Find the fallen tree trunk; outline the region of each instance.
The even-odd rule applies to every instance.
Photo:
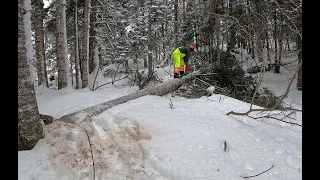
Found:
[[[93,106],[61,117],[60,119],[56,119],[67,123],[78,123],[84,121],[90,121],[91,117],[97,115],[110,108],[137,98],[148,95],[157,95],[159,96],[164,95],[173,91],[180,87],[183,84],[189,81],[195,77],[195,74],[190,74],[180,79],[176,79],[149,87],[139,91],[120,97],[110,101]]]

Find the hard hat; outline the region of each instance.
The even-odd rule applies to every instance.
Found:
[[[195,45],[194,44],[190,44],[190,46],[189,47],[192,52],[196,51],[195,50]]]

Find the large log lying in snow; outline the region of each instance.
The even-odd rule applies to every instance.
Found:
[[[120,97],[107,102],[96,105],[82,110],[63,116],[59,119],[58,120],[70,123],[75,123],[90,120],[90,117],[97,115],[107,110],[107,109],[118,105],[129,101],[143,96],[150,95],[158,95],[160,96],[172,92],[178,88],[183,84],[189,81],[195,77],[195,74],[190,74],[186,76],[185,76],[180,79],[175,79],[149,87],[139,91]]]

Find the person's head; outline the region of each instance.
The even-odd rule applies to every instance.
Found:
[[[190,51],[193,52],[195,51],[195,45],[194,44],[190,44],[189,47]]]

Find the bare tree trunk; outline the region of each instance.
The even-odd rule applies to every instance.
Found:
[[[88,65],[89,63],[89,68],[88,70],[90,75],[92,73],[97,65],[96,65],[94,60],[95,48],[97,43],[96,38],[95,24],[96,20],[96,11],[90,11],[90,18],[89,39],[89,60]],[[90,3],[91,6],[96,6],[96,0],[91,0]]]
[[[213,53],[213,43],[212,39],[213,37],[211,36],[214,36],[210,33],[208,36],[208,52],[209,62],[212,62],[213,60],[212,51]]]
[[[220,51],[221,53],[220,48],[220,19],[217,17],[215,17],[216,21],[216,34],[217,38],[216,36],[217,45],[216,49],[217,57],[217,61],[220,61]],[[221,43],[222,45],[223,47],[223,42]],[[223,52],[223,49],[222,50]]]
[[[284,26],[282,20],[283,22],[283,16],[281,13],[280,18],[280,30],[278,39],[279,43],[279,54],[278,59],[280,64],[281,62],[282,55],[283,45],[283,33],[284,29],[283,31]]]
[[[93,92],[96,80],[96,79],[100,69],[99,64],[99,46],[97,42],[96,33],[97,35],[95,28],[96,30],[96,19],[97,21],[96,14],[96,10],[94,11],[90,11],[90,15],[89,19],[90,19],[89,25],[90,23],[89,34],[89,63],[88,61],[89,67],[88,84],[90,89],[91,89]],[[97,0],[91,0],[90,6],[93,7],[98,5]]]
[[[185,1],[187,0],[182,0],[183,6],[183,23],[187,22],[186,21],[186,8],[185,4],[186,2]]]
[[[260,34],[259,36],[258,34],[257,39],[257,53],[259,62],[263,62],[263,48],[262,41],[263,41]]]
[[[252,59],[255,59],[255,49],[254,36],[254,32],[255,31],[251,30],[251,47]],[[252,30],[253,29],[253,25],[251,25]]]
[[[227,50],[229,51],[235,47],[236,43],[236,38],[235,25],[231,25],[230,30],[230,39],[228,43]],[[230,16],[233,16],[234,12],[234,5],[233,7],[235,0],[229,0],[229,12]]]
[[[61,89],[68,86],[69,85],[71,85],[71,79],[69,75],[69,65],[67,53],[67,49],[66,20],[65,13],[66,5],[65,0],[57,0],[56,3],[56,54],[57,58],[58,78],[58,89]]]
[[[298,72],[297,88],[299,91],[302,91],[302,66],[301,66]],[[299,65],[301,61],[302,63],[302,44],[300,41],[299,46],[299,50],[298,59]]]
[[[165,39],[162,44],[162,50],[163,56],[162,61],[165,62],[166,60],[166,44],[167,40],[166,39],[165,32],[164,23],[162,23],[162,37]],[[167,63],[168,62],[164,63],[167,64]]]
[[[100,44],[98,49],[99,53],[99,56],[98,54],[99,58],[99,68],[102,69],[103,60],[102,55],[102,48]]]
[[[151,8],[150,8],[149,17],[148,38],[148,74],[149,76],[153,74],[153,70],[152,63],[153,65],[152,58],[152,33],[151,26],[152,28],[151,13]],[[153,1],[151,0],[151,4],[150,7],[151,7],[153,3]]]
[[[301,37],[298,33],[296,36],[297,36],[297,44],[299,52],[298,57],[299,64],[302,64],[302,36]],[[298,65],[299,70],[298,68],[298,74],[297,85],[297,89],[300,91],[302,91],[302,67],[301,65],[300,69]],[[299,29],[299,33],[302,35],[302,12],[299,17],[299,19],[297,25]]]
[[[178,45],[178,0],[174,0],[174,28],[175,44],[175,49]]]
[[[20,139],[19,130],[19,124],[18,126],[18,132],[17,130],[18,134],[18,151],[20,151],[24,150],[23,144],[22,143]],[[20,117],[18,117],[18,122],[20,122]]]
[[[255,59],[254,52],[253,40],[253,36],[254,34],[252,30],[252,26],[251,23],[253,22],[250,22],[250,19],[247,19],[247,23],[248,27],[251,27],[251,29],[249,28],[247,28],[247,32],[249,32],[251,36],[248,41],[247,43],[248,43],[249,54],[251,54],[253,59]],[[248,0],[246,0],[247,10],[250,15],[251,10],[250,9],[250,1]]]
[[[275,46],[275,68],[274,72],[276,73],[280,73],[280,67],[278,57],[278,53],[277,55],[278,50],[278,46],[277,41],[278,37],[277,32],[278,34],[277,29],[277,22],[276,9],[274,12],[274,32],[273,34]]]
[[[32,149],[40,139],[44,136],[43,129],[43,123],[40,118],[33,84],[31,84],[29,80],[30,76],[30,73],[27,62],[27,53],[26,44],[28,40],[30,44],[32,39],[26,39],[26,33],[24,29],[24,16],[26,12],[25,8],[26,4],[23,3],[27,3],[31,1],[18,1],[18,117],[18,137],[23,147],[23,149],[28,150]]]
[[[90,0],[85,0],[84,9],[84,20],[83,31],[84,33],[83,38],[82,51],[81,49],[82,54],[81,67],[82,87],[83,88],[89,87],[88,86],[88,68],[89,50],[89,26],[90,14],[90,10],[89,6]]]
[[[73,88],[74,83],[73,78],[74,78],[73,75],[73,64],[75,60],[74,59],[74,55],[72,51],[70,54],[70,71],[69,72],[71,76],[71,83]]]
[[[144,56],[143,60],[144,58],[144,68],[147,68],[148,66],[147,60]]]
[[[259,27],[263,25],[260,23],[258,23],[258,26],[256,30],[256,38],[257,38],[256,40],[257,54],[259,62],[264,62],[263,53],[263,42],[265,38],[264,36],[265,34],[263,33],[261,28]]]
[[[163,36],[165,39],[163,43],[163,46],[164,60],[166,60],[166,64],[169,64],[169,58],[167,58],[167,54],[166,47],[167,46],[169,45],[169,41],[168,34],[169,36],[168,31],[169,33],[168,28],[169,30],[168,26],[169,22],[168,21],[168,0],[165,0],[166,7],[165,16],[165,29],[163,29]]]
[[[99,114],[108,109],[115,106],[129,101],[143,96],[150,95],[156,95],[161,96],[171,92],[178,88],[183,84],[189,81],[195,77],[192,73],[188,75],[183,77],[152,86],[146,88],[142,90],[129,94],[101,104],[90,107],[83,110],[72,113],[64,116],[59,119],[59,120],[70,123],[78,122]],[[84,118],[82,119],[79,118],[79,114],[82,114]]]
[[[46,87],[48,87],[48,85],[45,66],[44,63],[45,63],[44,56],[44,38],[43,19],[44,18],[43,11],[43,2],[39,0],[32,0],[34,21],[33,21],[35,32],[35,44],[36,58],[37,68],[38,82],[38,86],[42,85],[42,83],[45,83]]]
[[[78,29],[78,0],[75,0],[75,37],[74,46],[75,62],[76,82],[76,89],[79,89],[79,42],[78,38],[79,34]]]
[[[194,32],[195,44],[197,48],[199,47],[198,40],[197,26],[195,22],[194,24]]]
[[[286,40],[286,44],[287,44],[288,51],[291,51],[289,42],[289,38],[287,36]]]
[[[266,28],[265,33],[266,34],[265,37],[266,42],[267,54],[267,58],[268,62],[270,62],[271,64],[270,52],[269,37],[268,32],[268,28]]]

